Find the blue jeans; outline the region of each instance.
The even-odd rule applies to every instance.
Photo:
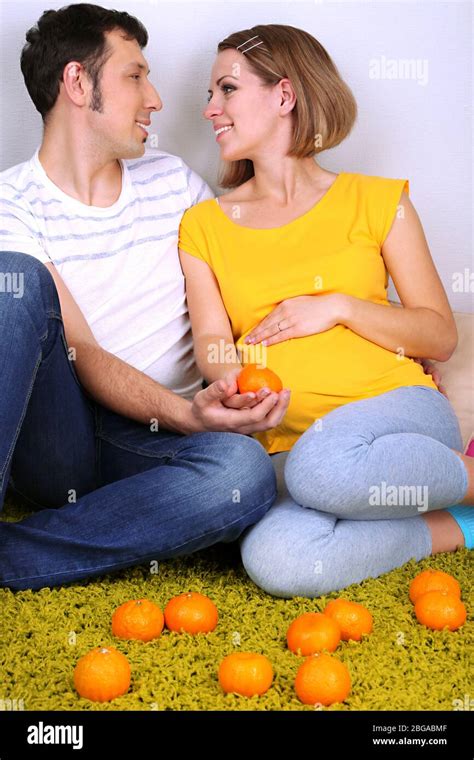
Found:
[[[0,522],[0,585],[16,590],[33,589],[81,580],[135,565],[188,554],[220,542],[234,542],[247,527],[261,519],[276,498],[276,480],[271,461],[262,446],[250,436],[222,432],[200,433],[186,436],[164,429],[154,432],[146,425],[121,416],[94,402],[81,386],[67,352],[59,300],[53,278],[45,266],[29,255],[5,251],[0,254],[0,273],[23,273],[23,297],[18,297],[12,292],[0,292],[0,510],[3,505],[8,485],[37,512],[19,522]]]
[[[317,597],[389,571],[404,564],[413,558],[417,561],[432,554],[431,534],[422,512],[446,508],[464,499],[469,484],[464,463],[451,449],[462,450],[462,441],[457,418],[448,400],[439,392],[426,386],[403,387],[374,397],[342,406],[319,419],[298,440],[290,452],[284,452],[271,456],[278,479],[278,499],[259,524],[247,530],[240,541],[243,565],[254,582],[269,593],[281,597]]]

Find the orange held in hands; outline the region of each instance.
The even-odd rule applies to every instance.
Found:
[[[422,594],[416,601],[414,610],[417,618],[420,623],[432,629],[441,630],[446,627],[451,631],[457,630],[466,620],[466,609],[463,603],[455,594],[448,592],[443,592],[434,590]]]
[[[328,616],[321,613],[313,613],[309,612],[301,615],[292,622],[287,631],[287,641],[289,649],[295,653],[305,656],[310,655],[325,649],[332,652],[336,649],[341,639],[341,630],[339,624]]]
[[[214,630],[218,621],[218,612],[216,607],[212,601],[206,596],[196,592],[184,593],[171,599],[166,606],[164,613],[166,625],[170,630],[179,632],[183,631],[191,634],[206,633]]]
[[[362,605],[342,598],[338,598],[329,602],[324,610],[324,614],[329,616],[338,623],[341,629],[341,638],[346,641],[352,639],[357,641],[361,640],[362,635],[368,634],[372,631],[373,623],[373,619],[369,610]]]
[[[126,639],[138,639],[146,642],[159,636],[163,630],[164,622],[163,614],[160,608],[152,602],[146,599],[128,601],[116,609],[112,617],[112,631],[113,635]]]
[[[271,686],[273,679],[273,669],[269,660],[263,654],[244,652],[238,652],[229,655],[222,660],[219,668],[218,679],[223,690],[227,693],[235,693],[249,697],[264,694]]]
[[[112,700],[128,691],[131,679],[131,671],[129,663],[126,657],[113,647],[96,647],[78,660],[74,672],[74,685],[80,696],[93,701],[103,702]]]
[[[461,589],[457,580],[451,575],[440,570],[428,569],[418,574],[411,582],[409,589],[409,596],[411,601],[415,603],[421,595],[430,591],[439,591],[454,594],[457,598],[461,599]]]
[[[283,387],[281,380],[273,371],[267,368],[259,368],[257,364],[248,364],[241,371],[237,378],[237,383],[240,394],[252,392],[256,393],[267,386],[271,391],[279,393]]]
[[[295,690],[298,697],[303,704],[321,705],[328,706],[337,702],[343,702],[351,691],[351,678],[346,665],[336,658],[327,654],[323,653],[308,656],[298,670],[295,681]]]

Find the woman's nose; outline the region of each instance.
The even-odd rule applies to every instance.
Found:
[[[211,97],[211,99],[205,108],[203,112],[204,118],[212,120],[216,116],[222,114],[222,109],[215,104]]]

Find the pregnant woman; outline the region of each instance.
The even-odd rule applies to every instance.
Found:
[[[452,407],[412,356],[447,361],[457,345],[457,334],[449,303],[430,255],[420,220],[408,197],[409,181],[345,172],[334,174],[318,166],[313,156],[339,144],[350,132],[358,112],[353,96],[324,48],[308,33],[290,26],[268,25],[233,33],[218,45],[205,116],[213,125],[224,169],[220,185],[230,191],[219,198],[204,201],[185,212],[180,231],[180,256],[186,281],[197,363],[208,383],[230,375],[235,379],[225,405],[236,407],[259,404],[263,394],[238,396],[235,378],[242,365],[255,360],[273,369],[292,392],[287,414],[277,427],[255,435],[272,457],[279,480],[279,498],[262,520],[247,531],[241,542],[243,565],[256,584],[275,596],[318,596],[433,554],[474,544],[474,459],[464,456],[458,423]],[[392,307],[386,298],[390,274],[404,308]]]

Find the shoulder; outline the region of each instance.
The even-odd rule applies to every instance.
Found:
[[[201,200],[214,197],[214,193],[204,180],[179,156],[163,151],[149,148],[140,159],[127,160],[125,163],[129,171],[132,182],[138,185],[144,185],[156,182],[166,183],[171,186],[174,193],[179,194],[185,193],[187,197],[185,207],[193,205]]]
[[[191,206],[184,212],[181,223],[186,225],[189,224],[197,224],[203,226],[211,220],[217,208],[217,203],[215,198],[208,199],[198,202]]]
[[[0,201],[3,207],[4,225],[15,224],[19,220],[23,223],[28,225],[30,230],[36,230],[37,224],[37,215],[34,204],[43,188],[34,172],[33,159],[28,160],[0,172]]]
[[[0,173],[0,190],[3,198],[12,198],[25,191],[33,179],[31,159],[13,166],[1,172]]]
[[[182,174],[184,170],[182,159],[177,156],[166,152],[153,149],[147,149],[144,155],[136,159],[125,159],[124,163],[127,167],[131,175],[132,181],[170,176],[174,174]]]
[[[404,190],[409,194],[409,180],[405,178],[394,178],[377,175],[370,175],[359,173],[344,172],[348,185],[361,194],[369,194],[376,198],[379,193],[394,191],[395,192]]]

